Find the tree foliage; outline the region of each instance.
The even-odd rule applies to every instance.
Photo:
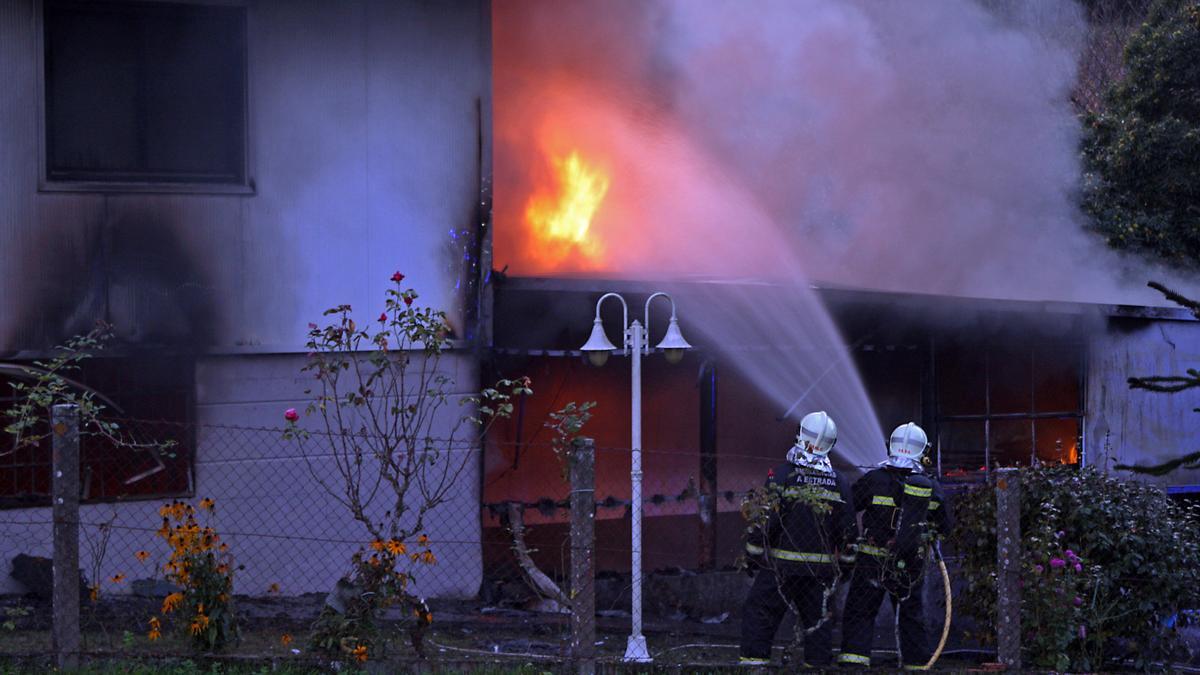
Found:
[[[1087,170],[1083,204],[1094,228],[1104,235],[1112,246],[1158,257],[1178,266],[1197,267],[1200,257],[1200,57],[1200,0],[1157,0],[1140,28],[1134,33],[1125,48],[1125,73],[1108,92],[1101,111],[1087,114],[1083,153]]]

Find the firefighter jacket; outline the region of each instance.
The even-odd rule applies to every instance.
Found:
[[[859,553],[879,557],[895,556],[899,559],[916,562],[921,558],[930,534],[948,534],[952,526],[952,516],[941,487],[937,481],[923,473],[886,465],[867,472],[853,486],[853,509],[862,512],[862,541],[859,546]]]
[[[835,471],[825,472],[785,463],[769,472],[766,484],[768,492],[779,495],[779,508],[770,512],[765,521],[750,525],[746,544],[747,557],[759,566],[768,566],[784,574],[823,577],[834,577],[836,557],[840,549],[855,540],[856,526],[848,483]],[[831,507],[824,514],[813,508],[811,498]]]

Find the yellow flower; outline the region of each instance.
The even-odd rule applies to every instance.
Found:
[[[122,582],[126,578],[124,574],[119,574],[113,576],[110,580],[114,583],[118,584]]]
[[[369,658],[368,654],[368,650],[366,646],[360,645],[352,649],[352,653],[356,660],[360,662],[366,662]]]
[[[221,543],[219,547],[219,551],[222,552],[227,552],[229,549],[228,545],[224,543]]]
[[[89,596],[90,600],[94,602],[98,600],[99,587],[98,585],[89,587]]]
[[[422,545],[426,545],[428,544],[430,540],[429,539],[426,535],[422,534],[418,539],[418,543]]]
[[[388,541],[386,545],[388,553],[395,555],[402,555],[406,553],[406,546],[398,540],[393,539]]]
[[[285,647],[291,644],[293,640],[292,636],[288,633],[284,633],[280,639],[281,644]]]
[[[276,594],[280,593],[280,587],[278,583],[271,583],[266,591],[271,594]]]
[[[135,553],[135,558],[140,562],[144,562],[150,555],[149,551],[141,550]]]
[[[161,611],[165,614],[169,613],[180,606],[185,598],[181,592],[175,592],[166,596],[162,604]]]
[[[200,635],[208,627],[209,621],[208,617],[202,613],[198,613],[193,620],[190,627],[190,631],[192,635]]]
[[[421,553],[421,561],[426,564],[436,564],[436,559],[432,551],[427,549]]]
[[[159,619],[156,617],[151,617],[149,621],[150,629],[148,633],[148,638],[152,641],[159,639],[161,636],[161,627]]]
[[[371,548],[376,551],[380,551],[384,550],[385,545],[383,541],[377,539],[373,541],[370,545]]]
[[[204,498],[200,503],[201,508],[211,512],[214,508],[215,504],[214,500],[210,498]]]

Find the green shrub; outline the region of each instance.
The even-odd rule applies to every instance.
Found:
[[[1160,489],[1108,476],[1092,468],[1039,467],[1021,470],[1022,602],[1023,656],[1027,664],[1051,669],[1095,670],[1131,660],[1135,667],[1149,669],[1154,662],[1170,658],[1183,645],[1173,619],[1179,610],[1200,607],[1200,515],[1194,507],[1175,504]],[[964,592],[955,606],[979,621],[981,642],[993,642],[996,595],[996,540],[994,487],[976,489],[956,501],[958,520],[954,541],[963,558]]]

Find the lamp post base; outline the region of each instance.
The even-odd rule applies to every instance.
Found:
[[[649,654],[646,639],[643,635],[638,634],[628,636],[627,646],[623,661],[628,662],[651,662],[652,658]]]

